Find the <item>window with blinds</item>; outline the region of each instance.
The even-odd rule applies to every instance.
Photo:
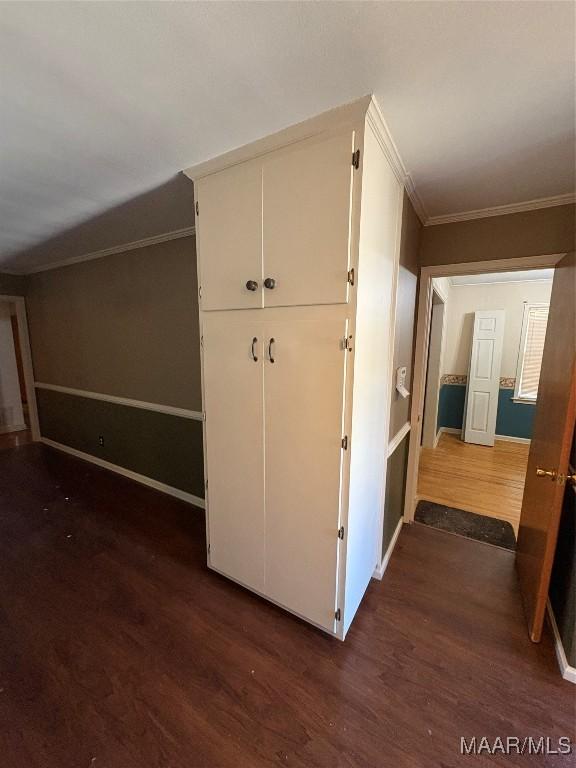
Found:
[[[549,304],[525,304],[522,332],[518,360],[514,397],[521,400],[536,401],[540,376],[549,308]]]

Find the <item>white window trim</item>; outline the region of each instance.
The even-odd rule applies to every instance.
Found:
[[[528,326],[528,318],[530,309],[544,307],[549,308],[550,304],[545,302],[525,302],[522,324],[522,328],[518,353],[516,375],[514,393],[513,397],[511,398],[513,402],[536,405],[537,398],[529,398],[519,395],[519,391],[524,360]]]

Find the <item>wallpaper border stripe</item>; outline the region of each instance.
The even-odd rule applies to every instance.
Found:
[[[75,396],[123,405],[198,421],[203,421],[203,412],[166,405],[100,393],[40,382],[35,382],[34,385],[36,389],[58,392]]]

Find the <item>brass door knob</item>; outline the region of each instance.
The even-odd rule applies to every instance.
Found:
[[[561,485],[568,483],[576,486],[576,474],[568,474],[566,475],[557,473],[557,470],[545,470],[538,467],[536,470],[536,475],[539,477],[549,477],[551,480],[556,481]]]
[[[536,470],[536,475],[539,477],[548,477],[554,481],[558,476],[557,470],[546,470],[538,467]]]

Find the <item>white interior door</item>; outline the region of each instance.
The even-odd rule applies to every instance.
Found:
[[[351,201],[352,197],[354,132],[348,131],[321,142],[307,143],[290,151],[272,155],[263,164],[263,231],[264,277],[274,281],[274,288],[264,288],[264,306],[280,306],[342,303],[348,300],[348,274],[350,254]]]
[[[330,319],[311,321],[296,320],[272,322],[266,324],[267,345],[274,339],[264,362],[266,444],[265,451],[266,473],[265,488],[266,520],[266,592],[272,599],[330,631],[334,630],[336,601],[339,515],[340,511],[340,481],[342,458],[342,429],[346,353],[341,349],[341,341],[346,333],[346,321]]]
[[[202,310],[257,308],[262,307],[262,172],[260,162],[247,162],[202,179],[195,184],[195,194],[198,204],[197,233],[199,268],[200,304]]]
[[[466,398],[463,439],[467,442],[490,446],[494,446],[497,411],[505,316],[504,310],[484,310],[475,312],[474,326]]]
[[[203,320],[203,366],[206,420],[205,424],[207,475],[207,515],[210,566],[247,586],[264,592],[264,495],[263,412],[263,332],[259,322],[243,320],[243,313],[233,312],[204,315]]]

